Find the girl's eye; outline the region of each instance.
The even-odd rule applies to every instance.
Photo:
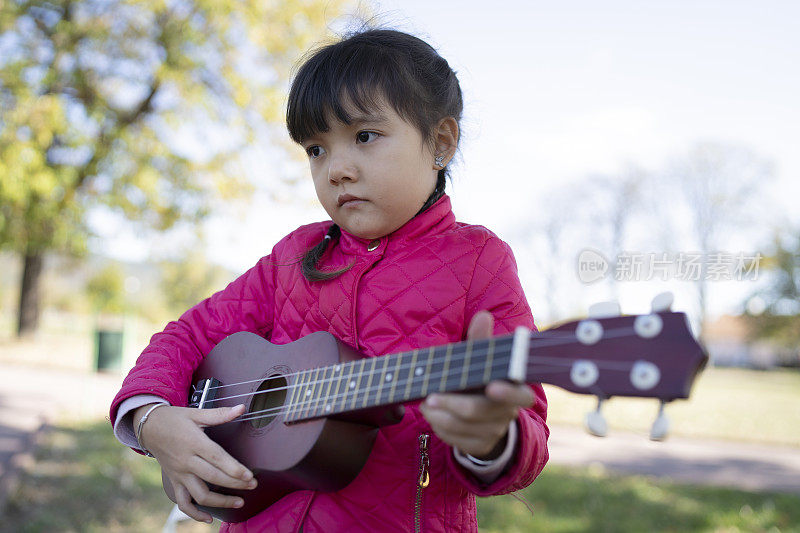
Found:
[[[363,143],[367,143],[374,139],[379,135],[375,132],[369,131],[362,131],[357,134],[357,138],[358,142]]]
[[[324,153],[324,149],[321,146],[317,145],[313,145],[306,148],[306,152],[310,158],[316,158],[320,156]]]

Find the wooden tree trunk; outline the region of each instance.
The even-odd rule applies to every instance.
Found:
[[[24,260],[24,264],[20,289],[20,295],[18,313],[18,337],[30,336],[37,330],[39,319],[40,287],[40,282],[44,258],[44,254],[40,253],[26,253]]]
[[[697,282],[698,294],[699,315],[698,317],[700,328],[697,337],[701,342],[705,341],[706,325],[708,301],[707,288],[707,282],[704,278]],[[703,276],[705,276],[705,267],[704,269]]]

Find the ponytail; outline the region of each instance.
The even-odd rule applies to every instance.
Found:
[[[332,279],[338,276],[351,268],[351,265],[336,271],[321,271],[317,269],[317,265],[327,248],[330,242],[340,237],[341,233],[340,227],[334,223],[329,228],[322,241],[307,252],[301,262],[302,272],[305,278],[311,281],[322,281]]]
[[[437,172],[437,182],[434,190],[423,205],[422,208],[414,215],[416,216],[424,212],[439,200],[444,194],[445,190],[447,170],[444,167]]]

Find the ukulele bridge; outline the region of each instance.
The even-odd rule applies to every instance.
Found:
[[[211,408],[213,403],[216,398],[217,391],[222,382],[214,378],[208,378],[199,381],[193,387],[193,391],[190,396],[189,403],[189,407],[193,407],[201,409],[206,408]]]

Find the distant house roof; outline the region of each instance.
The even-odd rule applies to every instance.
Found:
[[[720,341],[737,342],[746,343],[751,332],[746,320],[741,316],[723,315],[712,322],[706,322],[703,333],[704,338],[707,342]]]

